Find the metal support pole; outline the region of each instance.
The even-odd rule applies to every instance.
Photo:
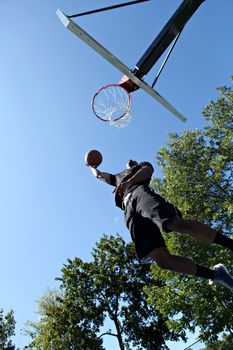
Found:
[[[151,1],[149,0],[136,0],[129,2],[120,4],[107,7],[94,10],[88,11],[83,13],[71,15],[72,16],[66,16],[69,18],[73,18],[82,16],[96,13],[105,11],[114,9],[131,5],[148,1]]]
[[[171,43],[174,39],[182,30],[185,25],[194,13],[198,8],[205,0],[184,0],[161,31],[143,55],[135,66],[133,72],[137,77],[141,78],[146,75],[161,56]]]
[[[180,32],[175,39],[174,43],[173,44],[165,58],[158,72],[156,77],[153,82],[151,86],[153,88],[157,81],[167,61],[175,46],[175,45],[177,42],[181,34],[181,32]]]

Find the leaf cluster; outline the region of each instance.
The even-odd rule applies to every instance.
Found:
[[[8,312],[5,316],[2,309],[0,309],[0,349],[3,350],[16,350],[16,348],[14,344],[12,343],[11,338],[12,337],[15,335],[15,325],[16,323],[14,318],[14,314],[12,310]]]
[[[232,350],[233,348],[233,334],[224,334],[221,340],[216,341],[214,342],[207,342],[206,347],[201,350]]]
[[[184,218],[197,220],[207,224],[231,237],[233,217],[232,205],[233,193],[232,187],[233,177],[233,145],[232,141],[233,131],[233,92],[231,87],[218,88],[220,97],[215,101],[211,101],[203,113],[209,124],[201,130],[185,131],[179,135],[170,133],[168,145],[160,149],[157,159],[161,167],[164,175],[163,179],[155,178],[152,185],[155,190],[174,204],[182,211]],[[155,265],[153,271],[154,279],[164,281],[162,291],[145,289],[151,303],[156,306],[160,305],[162,314],[169,318],[168,325],[172,330],[188,329],[192,332],[199,325],[202,339],[216,339],[218,334],[223,331],[231,331],[233,326],[232,312],[233,308],[232,296],[224,287],[218,286],[210,288],[204,280],[159,270]],[[165,235],[168,247],[172,253],[191,258],[199,264],[209,267],[222,261],[232,273],[232,253],[226,249],[215,245],[209,245],[198,242],[191,238],[177,233]]]
[[[148,267],[140,266],[135,257],[133,244],[126,244],[120,236],[110,236],[104,235],[96,245],[92,252],[93,260],[89,262],[84,262],[80,259],[68,260],[62,269],[62,275],[58,279],[60,283],[60,291],[49,291],[39,300],[39,308],[40,320],[36,323],[29,322],[27,332],[32,340],[27,349],[46,350],[54,349],[97,350],[103,349],[103,337],[108,335],[117,338],[120,350],[128,350],[133,347],[137,350],[157,350],[167,349],[165,342],[169,340],[178,340],[182,333],[169,330],[159,310],[147,302],[145,293],[143,289],[145,285],[152,288],[160,288],[162,283],[153,281]],[[105,322],[109,318],[114,329],[106,330]]]

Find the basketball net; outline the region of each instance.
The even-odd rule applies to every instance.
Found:
[[[92,102],[92,108],[95,115],[101,120],[109,123],[109,125],[119,128],[123,128],[127,126],[130,122],[132,117],[131,110],[131,96],[129,92],[123,87],[118,84],[110,84],[103,87],[95,93]]]
[[[130,112],[127,113],[121,118],[117,120],[111,119],[111,116],[109,116],[109,125],[119,128],[124,128],[128,126],[131,121],[132,117],[132,113]]]

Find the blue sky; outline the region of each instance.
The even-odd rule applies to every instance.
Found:
[[[95,91],[105,84],[118,82],[122,74],[99,56],[64,27],[55,14],[58,7],[68,15],[114,4],[116,1],[99,0],[79,1],[58,0],[36,1],[24,0],[18,1],[0,0],[0,75],[1,79],[0,88],[0,227],[1,241],[0,272],[1,276],[0,307],[7,311],[13,308],[17,324],[15,342],[19,348],[27,344],[27,339],[20,332],[27,320],[36,320],[37,300],[45,293],[46,289],[58,286],[55,280],[67,258],[79,257],[84,260],[90,260],[92,249],[103,233],[110,234],[119,233],[129,242],[129,235],[124,225],[122,212],[114,206],[111,188],[100,182],[96,181],[84,163],[84,155],[90,149],[99,149],[104,156],[100,170],[114,173],[123,170],[127,159],[147,160],[155,164],[156,151],[168,141],[167,132],[181,132],[185,129],[201,128],[205,124],[201,112],[210,100],[217,98],[216,86],[229,84],[229,78],[232,73],[233,52],[232,47],[232,22],[233,0],[206,0],[186,26],[157,84],[157,90],[188,118],[188,122],[183,124],[144,92],[139,90],[133,94],[133,117],[129,128],[119,130],[103,123],[93,116],[91,108],[91,98]],[[132,68],[181,2],[174,0],[152,0],[147,3],[113,11],[80,18],[76,22],[98,40],[128,66]],[[147,83],[152,83],[158,69],[157,64],[146,77]],[[105,346],[118,349],[113,340],[107,339]],[[183,344],[170,344],[170,350],[182,349]],[[161,176],[160,170],[155,166],[155,176]]]

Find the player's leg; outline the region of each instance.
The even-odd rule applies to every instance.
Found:
[[[141,263],[156,261],[161,268],[208,279],[213,282],[222,284],[233,291],[233,280],[226,269],[222,266],[218,265],[212,269],[207,268],[199,265],[190,259],[170,254],[167,248],[158,226],[162,227],[166,217],[171,218],[174,213],[170,207],[166,209],[163,201],[156,197],[151,199],[150,191],[145,193],[144,189],[142,187],[142,194],[138,190],[136,195],[132,197],[125,210],[125,221],[135,245],[136,253]],[[149,214],[148,209],[151,203],[154,207],[153,209]],[[153,216],[153,221],[150,216]],[[158,225],[154,222],[158,222]],[[143,212],[144,216],[141,215]]]
[[[211,284],[213,283],[222,284],[233,292],[233,279],[227,270],[223,265],[219,264],[210,269],[203,266],[199,265],[192,260],[188,258],[180,256],[172,255],[166,247],[160,247],[155,249],[148,254],[149,257],[157,263],[160,268],[177,272],[198,277],[201,277],[209,280]]]
[[[177,272],[195,276],[197,272],[197,267],[198,265],[192,260],[188,258],[171,254],[166,247],[160,247],[162,248],[157,248],[148,254],[150,258],[151,258],[156,262],[159,267],[163,269],[175,271]],[[206,269],[205,273],[202,273],[200,277],[203,277],[214,280],[214,273],[215,272],[210,269],[204,268]]]
[[[169,231],[175,231],[181,233],[185,233],[202,242],[211,243],[215,243],[225,247],[233,251],[233,240],[223,235],[206,225],[195,220],[185,220],[180,218],[176,216],[164,223],[164,227]]]
[[[150,262],[150,260],[155,261],[158,265],[161,268],[175,271],[190,275],[202,274],[200,277],[205,277],[214,280],[214,272],[209,269],[200,272],[200,269],[195,262],[190,259],[183,257],[171,255],[167,248],[163,237],[159,228],[159,225],[162,229],[163,220],[170,217],[171,215],[175,215],[171,208],[167,205],[162,197],[158,196],[143,186],[141,186],[133,196],[133,201],[127,205],[125,212],[125,221],[135,245],[135,249],[139,260],[143,263]]]
[[[137,210],[140,215],[144,217],[150,218],[160,229],[166,232],[177,231],[175,232],[185,233],[190,235],[194,238],[202,242],[210,243],[214,243],[220,245],[229,249],[233,252],[233,240],[206,225],[195,220],[185,220],[179,217],[176,212],[176,208],[170,203],[150,189],[145,186],[140,186],[137,197]]]
[[[166,247],[165,241],[158,227],[154,224],[152,220],[143,217],[139,215],[135,212],[132,212],[130,206],[125,211],[126,224],[130,232],[133,241],[135,246],[135,251],[139,261],[143,264],[152,262],[148,258],[148,254],[152,251],[157,248]]]

